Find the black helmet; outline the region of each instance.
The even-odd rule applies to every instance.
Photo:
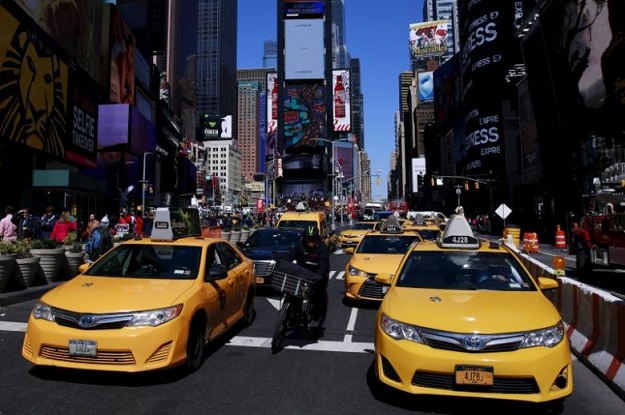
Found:
[[[305,229],[304,233],[304,237],[311,238],[318,238],[319,236],[319,232],[316,226],[312,225],[313,226],[307,226]]]

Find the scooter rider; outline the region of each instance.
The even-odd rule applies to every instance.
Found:
[[[312,298],[313,304],[313,318],[317,319],[323,315],[327,307],[327,286],[329,278],[330,265],[329,260],[330,255],[328,247],[322,240],[316,226],[310,226],[305,229],[302,247],[297,258],[297,264],[306,268],[320,275],[323,278],[316,284],[315,293]]]

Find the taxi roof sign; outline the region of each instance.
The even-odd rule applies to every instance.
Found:
[[[463,248],[476,249],[480,247],[479,241],[475,236],[467,219],[461,214],[456,214],[451,216],[439,241],[439,246],[443,248]]]
[[[179,238],[194,236],[201,236],[200,213],[197,208],[158,207],[155,212],[152,232],[150,238],[153,241],[172,241]]]

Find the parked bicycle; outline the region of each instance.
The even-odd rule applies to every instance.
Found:
[[[320,330],[324,323],[327,311],[327,297],[320,301],[312,301],[316,289],[322,282],[320,276],[311,271],[292,263],[287,263],[275,268],[272,277],[272,288],[282,294],[282,305],[274,329],[271,346],[272,352],[276,353],[281,350],[285,337],[290,334],[298,334],[304,338],[313,338],[320,334]]]

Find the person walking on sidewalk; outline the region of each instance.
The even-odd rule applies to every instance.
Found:
[[[77,221],[71,218],[69,211],[63,211],[60,216],[59,220],[55,224],[51,234],[49,238],[55,240],[58,244],[62,244],[70,232],[77,231]]]

